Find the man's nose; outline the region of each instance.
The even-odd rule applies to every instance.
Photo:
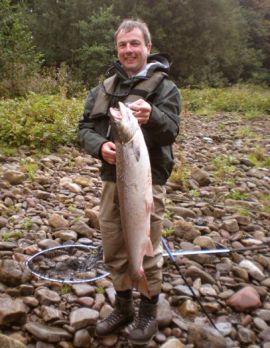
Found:
[[[132,50],[132,45],[129,43],[127,43],[126,46],[126,51],[131,52]]]

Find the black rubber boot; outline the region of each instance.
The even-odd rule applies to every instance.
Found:
[[[157,333],[158,327],[156,318],[157,314],[157,304],[149,303],[141,301],[139,310],[138,319],[137,317],[134,324],[131,328],[128,335],[128,339],[132,344],[139,345],[144,345],[148,343],[154,336]]]
[[[116,296],[115,308],[110,315],[106,318],[97,323],[96,328],[96,335],[102,337],[111,335],[116,333],[122,329],[125,326],[131,323],[134,319],[134,311],[133,302],[132,298],[128,299],[123,298]]]

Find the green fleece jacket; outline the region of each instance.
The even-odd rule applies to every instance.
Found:
[[[152,171],[152,180],[154,185],[164,185],[171,173],[174,163],[172,147],[179,130],[181,103],[180,95],[178,89],[174,83],[165,77],[153,91],[143,98],[152,105],[152,111],[148,123],[141,126],[149,153]],[[101,179],[105,181],[116,181],[116,170],[114,165],[111,165],[104,161],[101,155],[101,147],[106,141],[114,141],[109,127],[110,121],[108,113],[93,115],[93,110],[100,88],[103,88],[101,84],[90,91],[86,101],[83,117],[79,123],[79,140],[82,147],[95,158],[99,158],[102,162],[101,175]],[[109,96],[109,106],[117,107],[118,101],[124,101],[128,93],[135,88],[139,81],[150,78],[157,71],[161,71],[168,73],[170,64],[166,55],[156,54],[148,57],[149,66],[148,69],[135,77],[129,78],[122,68],[119,62],[116,62],[111,70],[118,75],[113,95]]]

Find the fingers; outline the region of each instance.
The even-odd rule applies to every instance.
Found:
[[[149,120],[152,109],[151,105],[149,103],[142,99],[140,99],[136,101],[130,104],[129,103],[129,108],[132,110],[134,115],[137,119],[140,125],[141,124],[146,124]]]
[[[103,144],[101,148],[101,154],[104,160],[105,161],[110,164],[115,165],[116,161],[116,147],[114,143],[112,142],[107,142]]]

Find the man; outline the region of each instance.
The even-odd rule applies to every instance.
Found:
[[[129,332],[129,340],[135,344],[144,344],[151,340],[157,330],[157,323],[156,318],[158,297],[161,290],[162,276],[162,249],[161,240],[162,222],[164,210],[165,184],[171,172],[173,165],[172,147],[179,130],[180,97],[176,85],[166,77],[169,67],[168,57],[160,54],[150,55],[152,43],[149,31],[145,23],[139,21],[123,20],[115,34],[116,47],[119,60],[113,66],[114,75],[106,79],[103,83],[92,90],[87,98],[83,118],[79,124],[79,137],[81,144],[88,153],[102,161],[101,177],[103,184],[103,188],[100,207],[100,228],[102,236],[105,262],[111,274],[116,296],[115,308],[109,317],[99,322],[96,327],[96,335],[101,336],[110,335],[134,321]],[[116,164],[116,147],[110,130],[109,107],[118,107],[118,101],[128,103],[142,129],[149,152],[152,172],[152,177],[155,212],[151,216],[151,239],[154,250],[154,257],[145,256],[143,264],[151,295],[150,299],[141,294],[141,299],[138,316],[134,322],[135,317],[132,296],[132,282],[128,273],[128,261],[121,229],[120,213],[117,195],[115,162]]]

